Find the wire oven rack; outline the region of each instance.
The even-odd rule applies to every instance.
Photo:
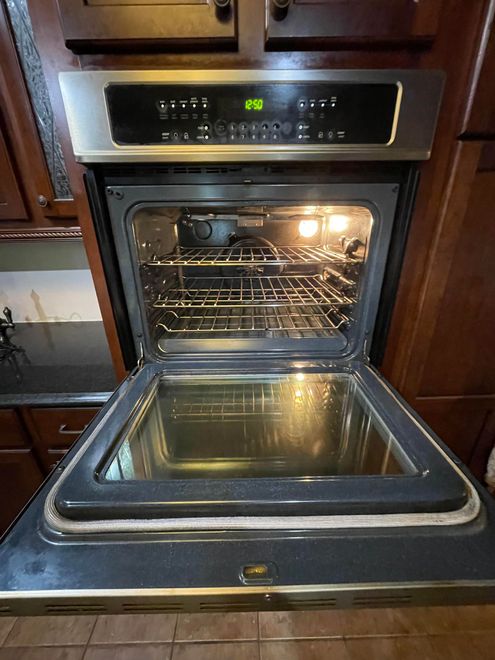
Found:
[[[322,247],[312,246],[269,247],[265,246],[243,246],[241,247],[181,247],[177,253],[159,256],[153,256],[147,265],[168,266],[220,266],[224,265],[237,266],[246,264],[254,266],[259,265],[272,265],[339,263],[347,262],[346,256]]]
[[[258,332],[263,336],[270,335],[290,337],[305,337],[328,336],[328,332],[348,325],[352,320],[342,312],[316,305],[301,308],[290,305],[283,306],[229,307],[196,308],[192,307],[169,309],[165,310],[156,325],[168,333],[186,336],[191,333],[197,334],[206,333],[221,333],[253,336]]]
[[[154,303],[154,307],[180,308],[185,307],[215,308],[220,307],[251,307],[255,305],[284,306],[330,305],[334,307],[348,306],[356,301],[341,293],[330,283],[317,275],[308,276],[302,275],[286,275],[288,276],[224,277],[184,278],[183,285],[164,292]]]

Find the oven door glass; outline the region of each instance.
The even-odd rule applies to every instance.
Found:
[[[212,371],[212,362],[186,375],[183,368],[166,372],[158,365],[147,365],[129,381],[128,389],[106,416],[98,432],[89,437],[55,488],[52,499],[59,515],[72,519],[90,520],[119,519],[144,520],[187,517],[240,516],[412,514],[461,510],[469,497],[465,481],[412,416],[403,408],[380,376],[361,362],[347,363],[345,367],[328,365],[326,369],[290,368],[279,374],[270,361],[264,361],[265,371],[255,369],[262,362],[252,363],[252,371]]]
[[[345,374],[306,374],[297,372],[286,377],[226,378],[173,381],[161,378],[144,407],[118,445],[103,476],[107,480],[220,479],[230,478],[319,477],[354,475],[390,475],[413,474],[416,470],[368,400],[355,379]]]

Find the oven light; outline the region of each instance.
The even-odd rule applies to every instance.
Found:
[[[295,374],[295,377],[297,381],[301,382],[305,380],[305,376],[304,373],[299,372]]]
[[[347,215],[341,214],[331,214],[329,217],[329,223],[328,227],[329,231],[336,233],[340,233],[346,230],[348,227],[350,219]]]
[[[315,220],[301,220],[299,224],[299,233],[302,237],[309,238],[313,237],[317,232],[319,228],[319,223]]]

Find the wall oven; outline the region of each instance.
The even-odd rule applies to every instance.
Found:
[[[442,90],[442,75],[437,72],[385,71],[219,71],[93,72],[61,73],[61,85],[76,158],[87,165],[87,187],[122,342],[131,373],[55,471],[0,544],[0,609],[1,613],[164,611],[266,608],[300,608],[488,601],[494,596],[495,509],[486,493],[374,368],[385,341],[418,173],[417,163],[429,157]]]

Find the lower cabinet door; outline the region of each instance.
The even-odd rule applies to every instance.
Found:
[[[43,475],[31,450],[6,450],[0,451],[0,535],[4,532],[43,481]]]
[[[34,425],[35,442],[37,455],[44,469],[48,472],[52,470],[67,451],[89,424],[95,415],[99,412],[99,408],[89,407],[70,408],[34,408],[30,409],[31,420]]]

